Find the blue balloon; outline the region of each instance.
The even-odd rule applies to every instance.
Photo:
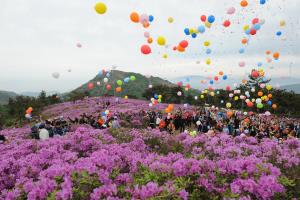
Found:
[[[253,28],[256,30],[260,30],[261,26],[259,23],[257,23],[253,25]]]
[[[198,28],[198,30],[200,33],[204,33],[205,31],[205,27],[202,25],[201,24]]]
[[[224,75],[223,78],[223,80],[227,80],[228,76],[227,78],[227,75]]]
[[[190,78],[188,76],[186,79],[186,82],[189,82],[190,80]]]
[[[262,65],[262,62],[258,62],[257,65],[259,67],[263,66]]]
[[[124,80],[125,83],[128,83],[130,80],[129,76],[128,78],[127,76]]]
[[[268,105],[272,106],[270,105],[272,105],[272,101],[268,101]]]
[[[211,54],[212,50],[208,48],[206,51],[206,54]]]
[[[248,35],[250,34],[250,29],[249,29],[244,32]]]
[[[242,47],[239,51],[240,54],[243,54],[245,51],[244,47],[243,49]]]
[[[156,93],[154,96],[155,99],[158,99],[158,95]]]
[[[98,74],[98,76],[102,76],[103,74],[102,69]]]
[[[215,17],[212,15],[210,15],[207,20],[209,23],[213,23],[215,21]]]
[[[196,38],[197,36],[196,32],[195,34],[194,32],[192,35],[192,38]]]
[[[262,4],[262,5],[266,3],[266,0],[260,0],[260,4]]]
[[[186,35],[190,35],[190,33],[189,28],[185,28],[184,31],[184,32]]]
[[[108,73],[107,72],[106,77],[110,77],[110,73]]]
[[[209,83],[212,84],[215,82],[212,80],[211,79]]]
[[[154,19],[155,18],[151,15],[149,15],[149,22],[152,22]]]
[[[282,34],[281,30],[280,32],[279,30],[276,34],[277,36],[281,36]]]
[[[106,116],[106,113],[104,112],[101,113],[102,116]]]

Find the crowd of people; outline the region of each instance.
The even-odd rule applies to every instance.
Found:
[[[243,115],[240,111],[232,112],[231,116],[228,115],[226,110],[220,110],[212,107],[210,108],[201,108],[193,110],[185,110],[179,109],[173,113],[163,114],[162,112],[150,111],[147,112],[147,116],[149,121],[149,126],[152,128],[158,128],[162,131],[167,131],[172,134],[178,132],[197,130],[198,133],[203,133],[212,136],[221,132],[229,134],[233,136],[252,136],[260,139],[268,137],[278,140],[282,140],[291,137],[296,137],[300,138],[300,119],[289,119],[289,118],[267,115],[251,114]]]

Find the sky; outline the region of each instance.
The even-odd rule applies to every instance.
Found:
[[[119,70],[141,73],[170,79],[176,77],[193,75],[210,76],[222,71],[230,77],[244,76],[261,61],[268,77],[300,77],[300,71],[300,4],[299,0],[268,0],[264,5],[260,5],[258,0],[249,0],[249,6],[241,9],[240,0],[148,0],[101,0],[107,7],[107,12],[103,15],[97,14],[94,10],[94,5],[99,1],[91,0],[1,0],[0,17],[0,90],[20,92],[31,91],[37,92],[42,90],[64,92],[72,90],[96,76],[100,70],[115,67]],[[196,28],[203,23],[199,19],[202,14],[209,15],[214,15],[216,19],[211,28],[194,39],[184,34],[184,28]],[[249,25],[254,17],[266,20],[255,36],[251,36],[243,54],[238,53],[243,46],[240,41],[246,36],[243,30],[243,25]],[[133,11],[154,16],[154,20],[148,29],[143,28],[141,24],[131,23],[129,16]],[[140,48],[143,44],[147,44],[144,34],[145,30],[149,32],[154,41],[151,45],[152,51],[151,55],[141,55]],[[171,50],[182,40],[186,40],[190,43],[184,54]],[[266,49],[273,52],[280,51],[280,59],[270,63],[266,62]],[[158,46],[155,41],[158,36],[165,36],[167,43],[167,47]],[[206,49],[203,45],[203,41],[210,41],[212,52],[209,56],[205,53]],[[232,16],[225,13],[229,7],[235,7],[236,11]],[[231,25],[228,29],[222,26],[225,19],[231,20]],[[56,71],[60,76],[57,80],[51,76]],[[208,57],[213,63],[208,67],[205,62]],[[247,64],[242,68],[237,65],[242,60]],[[279,24],[281,19],[287,23],[283,28]],[[168,23],[169,16],[174,18],[174,23]],[[277,30],[283,32],[280,37],[276,36]],[[81,48],[76,47],[77,43],[82,44]],[[162,54],[167,54],[168,58],[164,59]]]

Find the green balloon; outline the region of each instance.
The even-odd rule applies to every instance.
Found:
[[[130,80],[133,81],[137,80],[136,79],[136,77],[134,76],[130,76]]]
[[[118,80],[117,83],[118,86],[120,86],[124,83],[120,80]]]
[[[263,104],[262,103],[258,103],[260,104],[257,104],[257,108],[262,109],[263,108]]]

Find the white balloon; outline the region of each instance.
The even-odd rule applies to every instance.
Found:
[[[103,80],[106,84],[108,82],[108,78],[104,78]]]
[[[96,84],[99,86],[101,85],[101,82],[98,81]]]
[[[52,74],[53,78],[58,79],[60,75],[58,72],[55,72]]]
[[[153,86],[150,84],[148,87],[151,89]]]
[[[179,90],[177,93],[178,96],[181,96],[182,94],[181,90],[180,92]]]
[[[202,122],[198,121],[196,122],[197,126],[201,125],[201,123]]]

